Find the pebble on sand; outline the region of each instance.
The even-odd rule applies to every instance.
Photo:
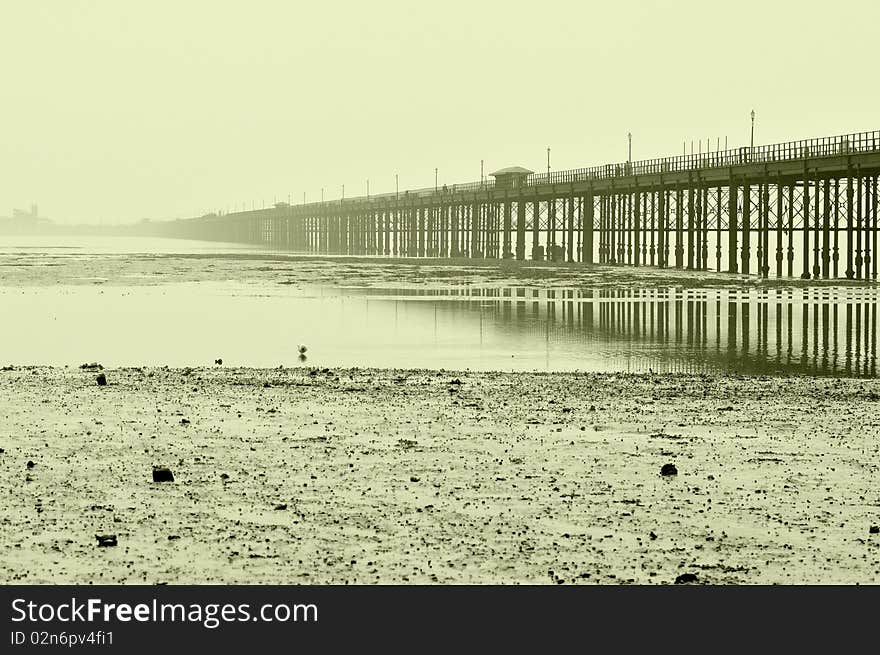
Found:
[[[96,381],[99,386],[104,386],[107,384],[107,380],[105,374],[101,373],[97,376]]]
[[[685,573],[676,577],[675,584],[686,584],[693,583],[697,582],[697,575],[693,573]]]
[[[109,547],[117,545],[117,535],[103,535],[95,534],[96,538],[98,542],[98,547]]]
[[[37,465],[31,460],[29,460],[26,465],[28,469],[32,469]]]
[[[678,471],[675,465],[671,463],[668,463],[663,465],[660,472],[661,476],[672,476],[677,475]]]
[[[174,480],[173,473],[169,468],[161,466],[153,466],[152,476],[153,482],[173,482]]]
[[[871,525],[869,529],[869,534],[880,534],[880,526],[875,525]]]
[[[222,357],[217,359],[215,359],[214,363],[217,365],[222,365],[223,363]]]

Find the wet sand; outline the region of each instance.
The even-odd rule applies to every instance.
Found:
[[[442,259],[333,256],[264,251],[240,252],[222,251],[223,244],[217,244],[218,252],[103,252],[29,249],[24,248],[0,254],[0,286],[17,288],[62,285],[151,286],[182,282],[225,281],[286,285],[385,286],[389,285],[426,286],[470,285],[613,288],[617,289],[674,286],[681,288],[762,289],[829,287],[875,288],[877,282],[845,279],[813,280],[737,275],[724,272],[679,270],[674,268],[639,267],[488,259]]]
[[[69,368],[17,368],[0,372],[0,484],[2,488],[0,580],[4,583],[541,583],[669,583],[688,572],[704,583],[866,583],[880,581],[880,536],[869,529],[880,524],[878,383],[850,379],[651,375],[520,374],[382,370],[230,369],[219,367],[181,370],[158,368],[105,370],[109,385],[98,387],[95,372]],[[152,465],[170,466],[175,482],[152,483]],[[118,546],[98,547],[95,534],[117,534]],[[660,469],[674,462],[678,475],[662,477]]]

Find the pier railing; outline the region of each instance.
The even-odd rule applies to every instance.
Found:
[[[530,175],[526,182],[527,186],[576,182],[594,179],[691,171],[759,163],[787,161],[828,156],[837,156],[851,153],[880,151],[880,131],[853,134],[750,147],[748,146],[727,150],[605,165],[593,167]]]
[[[853,153],[880,152],[880,131],[873,131],[750,147],[748,146],[711,152],[601,165],[592,167],[530,174],[523,182],[524,187],[533,187],[622,177],[693,171],[769,162],[795,161],[801,159],[844,155]],[[477,192],[495,188],[494,180],[483,181],[407,190],[403,192],[379,194],[328,201],[324,204],[396,198],[401,199],[428,197],[436,194]]]

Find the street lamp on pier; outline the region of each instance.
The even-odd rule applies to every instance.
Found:
[[[755,113],[754,108],[751,112],[751,134],[750,147],[754,149],[754,133],[755,117]]]
[[[628,134],[628,162],[631,163],[632,159],[632,135],[630,131]]]

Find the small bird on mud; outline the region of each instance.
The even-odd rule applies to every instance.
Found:
[[[299,345],[298,348],[300,354],[305,354],[307,350],[307,347],[304,345]]]

